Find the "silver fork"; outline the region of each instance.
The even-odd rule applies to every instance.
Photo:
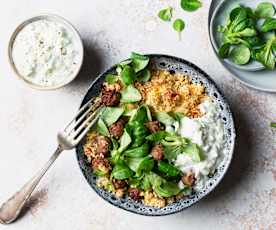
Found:
[[[79,110],[77,114],[61,132],[58,132],[57,138],[58,142],[58,146],[55,152],[41,170],[28,182],[16,193],[1,206],[0,211],[0,223],[5,224],[11,223],[17,219],[27,201],[28,201],[32,193],[40,181],[43,176],[48,170],[58,157],[62,151],[67,150],[73,149],[82,139],[93,125],[94,125],[98,118],[100,113],[99,113],[101,106],[100,99],[96,98],[89,101]]]

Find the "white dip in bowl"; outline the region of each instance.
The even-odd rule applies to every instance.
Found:
[[[54,89],[65,85],[72,81],[78,73],[82,64],[83,58],[83,46],[79,35],[72,25],[62,18],[54,15],[45,15],[30,19],[21,24],[14,33],[11,39],[9,51],[10,60],[15,71],[19,76],[36,88],[43,89]]]

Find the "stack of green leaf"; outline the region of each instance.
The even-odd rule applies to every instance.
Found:
[[[275,9],[273,4],[268,2],[261,2],[255,10],[244,6],[238,6],[231,11],[225,26],[219,26],[218,31],[223,34],[223,43],[219,49],[219,56],[222,58],[230,58],[235,63],[239,65],[244,65],[248,63],[252,60],[262,63],[265,68],[272,70],[275,68],[276,37],[275,35],[276,25],[276,19],[273,17],[275,13]]]

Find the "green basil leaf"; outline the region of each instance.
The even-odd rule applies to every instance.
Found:
[[[121,102],[124,103],[130,103],[139,101],[143,98],[142,97],[140,93],[133,85],[130,85],[125,88],[127,89],[124,89],[121,93]]]
[[[255,11],[255,15],[260,18],[264,18],[273,17],[275,13],[275,9],[273,4],[269,2],[264,2],[260,3],[257,7]]]
[[[131,66],[127,65],[126,64],[120,74],[122,80],[125,85],[129,85],[133,83],[134,82],[136,78],[136,74],[134,70]]]
[[[106,107],[103,111],[101,115],[101,117],[105,123],[108,127],[117,121],[121,116],[124,112],[124,108],[116,107]]]
[[[160,10],[158,14],[158,17],[164,21],[171,21],[172,16],[172,12],[173,8],[172,7],[168,7],[168,8]]]
[[[249,62],[251,57],[251,53],[249,48],[243,45],[241,45],[232,49],[229,56],[230,56],[231,60],[235,63],[239,65],[243,65],[248,63]]]
[[[125,151],[128,146],[130,145],[132,140],[131,137],[126,129],[125,128],[124,132],[119,141],[120,147],[119,146],[119,151],[121,152]]]
[[[96,128],[97,132],[104,136],[110,137],[108,136],[110,136],[108,128],[107,128],[105,123],[104,122],[100,117],[99,120],[98,120]]]
[[[132,52],[131,56],[132,62],[132,66],[134,69],[134,70],[136,73],[146,68],[149,63],[149,57],[136,53]]]
[[[183,10],[191,12],[195,11],[201,7],[202,5],[201,1],[197,0],[181,0],[181,6]]]

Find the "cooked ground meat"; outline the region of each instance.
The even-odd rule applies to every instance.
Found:
[[[164,129],[163,125],[158,121],[150,121],[145,124],[148,129],[151,133],[155,133]]]
[[[109,148],[110,142],[108,138],[103,136],[97,136],[95,140],[96,144],[96,154],[99,155],[107,156],[109,152]]]
[[[156,146],[155,144],[151,150],[151,155],[153,156],[154,160],[158,160],[158,161],[163,159],[164,154],[164,150],[161,144],[156,144]]]
[[[193,172],[189,172],[187,173],[184,175],[183,175],[181,179],[184,184],[190,186],[190,187],[193,186],[196,180],[195,176]]]
[[[112,182],[116,190],[117,189],[121,189],[126,187],[127,185],[126,181],[124,180],[120,180],[114,179]]]
[[[118,121],[111,125],[111,127],[109,129],[110,134],[115,138],[118,139],[121,137],[124,131],[124,127],[125,121],[124,119],[119,119]]]
[[[137,201],[141,199],[140,192],[140,190],[136,188],[130,188],[128,191],[129,196],[133,199]]]
[[[108,174],[111,169],[111,167],[109,161],[106,159],[101,157],[97,157],[92,160],[92,169],[97,172],[103,174]]]
[[[101,99],[101,103],[106,106],[115,106],[119,104],[120,102],[120,93],[116,91],[116,89],[109,88],[105,86],[103,86],[102,91]]]

